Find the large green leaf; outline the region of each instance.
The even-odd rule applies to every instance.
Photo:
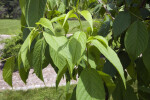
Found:
[[[69,41],[68,46],[69,46],[69,50],[71,57],[71,59],[67,58],[69,59],[67,59],[70,66],[70,68],[71,74],[75,65],[81,57],[84,51],[85,51],[87,38],[86,39],[86,34],[84,32],[80,32],[80,31],[75,33],[74,34]],[[67,53],[66,58],[68,55]]]
[[[54,29],[52,25],[51,21],[45,18],[42,18],[39,20],[40,21],[35,24],[39,24],[46,28],[50,29],[54,34]]]
[[[86,10],[84,10],[80,12],[79,10],[79,12],[89,23],[91,27],[91,28],[93,32],[93,21],[92,16],[90,12]]]
[[[105,47],[105,45],[104,45],[99,41],[95,39],[94,39],[90,41],[92,42],[91,43],[98,48],[101,53],[113,64],[119,73],[122,79],[125,86],[126,86],[125,83],[125,79],[124,74],[123,67],[117,55],[109,46]]]
[[[41,17],[42,18],[44,14],[45,7],[47,0],[26,0],[25,16],[26,20],[28,26],[32,27],[36,25],[34,24],[39,21]],[[24,2],[24,0],[20,0],[21,2],[22,5]],[[23,6],[22,7],[23,9]]]
[[[63,36],[55,37],[57,36],[50,35],[53,33],[48,33],[44,32],[43,34],[46,41],[49,45],[50,47],[50,55],[55,65],[60,69],[66,65],[66,58],[64,57],[65,53],[66,55],[70,53],[68,53],[62,50],[64,48],[60,48],[67,43],[67,38]]]
[[[131,22],[131,18],[130,13],[129,13],[125,11],[121,12],[120,12],[115,19],[113,25],[113,33],[114,37],[116,37],[122,34],[129,26]]]
[[[39,77],[37,78],[40,78],[43,82],[44,80],[43,81],[42,69],[42,65],[44,52],[46,47],[45,42],[43,39],[41,39],[37,41],[34,47],[33,54],[33,66],[35,74]]]
[[[144,51],[143,56],[143,61],[145,65],[145,66],[149,72],[150,74],[150,38],[149,41],[147,49]]]
[[[26,71],[31,67],[30,64],[30,62],[27,56],[29,53],[29,47],[30,41],[29,43],[30,39],[30,38],[32,34],[33,30],[34,31],[33,29],[30,33],[32,33],[30,34],[28,36],[22,45],[20,51],[19,51],[21,55],[21,59],[24,67]],[[20,64],[22,63],[18,64],[18,67]]]
[[[146,30],[146,25],[144,23],[140,21],[137,21],[133,23],[129,28],[126,33],[125,38],[125,42],[124,40],[125,44],[125,47],[131,59],[134,60],[142,53],[143,53],[146,48],[148,44],[149,35],[147,29]]]
[[[12,74],[14,70],[15,64],[15,57],[12,57],[8,59],[5,64],[3,70],[3,78],[5,82],[7,82],[11,87],[12,85]]]
[[[77,100],[105,100],[105,91],[102,79],[101,77],[96,70],[92,69],[86,69],[84,70],[83,70],[80,76],[77,86],[76,92],[76,96]]]

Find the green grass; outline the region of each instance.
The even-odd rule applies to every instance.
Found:
[[[4,19],[1,19],[0,22],[0,34],[12,35],[16,35],[21,32],[21,25],[20,20]]]
[[[30,90],[24,91],[14,91],[8,90],[0,92],[0,100],[65,100],[65,95],[66,93],[64,85],[63,87],[59,87],[57,91],[56,92],[56,88],[54,87],[49,88],[45,87],[47,88],[42,88]],[[74,85],[71,86],[69,91],[72,92],[74,87],[76,86]]]

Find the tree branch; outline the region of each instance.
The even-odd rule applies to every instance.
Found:
[[[106,11],[112,18],[113,19],[115,19],[111,14],[104,3],[103,2],[102,0],[98,0],[99,3],[103,4],[103,6]]]

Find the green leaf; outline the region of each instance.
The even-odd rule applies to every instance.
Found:
[[[12,85],[12,74],[14,70],[15,64],[15,57],[12,57],[8,59],[5,64],[3,70],[3,78],[5,82],[7,82],[11,87]]]
[[[68,47],[69,45],[69,50],[71,57],[71,61],[69,58],[67,59],[70,66],[70,68],[71,74],[75,65],[81,57],[84,51],[85,51],[87,38],[86,39],[86,34],[84,32],[80,32],[81,31],[74,33],[74,34],[69,41]],[[68,55],[67,53],[66,58]]]
[[[121,63],[116,53],[108,46],[107,48],[99,41],[94,39],[94,40],[91,41],[92,44],[97,47],[102,54],[113,64],[119,73],[123,81],[124,85],[125,87],[126,85],[125,84],[125,80],[123,68]]]
[[[63,2],[61,2],[59,7],[58,10],[59,12],[64,13],[65,13],[66,7]]]
[[[51,21],[45,18],[41,18],[39,22],[35,23],[38,24],[39,24],[46,28],[50,29],[54,34],[54,29],[52,25]]]
[[[42,65],[44,52],[46,47],[45,42],[43,39],[41,39],[37,41],[34,47],[33,54],[33,66],[35,74],[39,77],[37,78],[39,78],[43,81],[44,81],[43,78],[42,69]]]
[[[132,79],[136,80],[137,78],[137,74],[135,68],[135,66],[133,62],[131,62],[129,66],[127,68],[128,73]]]
[[[77,100],[105,100],[105,91],[102,79],[101,78],[101,77],[96,70],[92,69],[84,69],[81,74],[78,82],[76,92],[76,96]]]
[[[145,65],[145,66],[149,72],[150,74],[150,38],[149,41],[147,49],[144,51],[143,56],[143,61]]]
[[[28,26],[31,27],[35,26],[35,23],[39,21],[41,17],[42,18],[44,14],[45,7],[47,0],[26,0],[25,16],[26,20]],[[25,3],[23,2],[24,0],[23,1],[22,0],[20,0],[22,3],[21,4]]]
[[[28,35],[28,36],[22,45],[20,51],[19,50],[20,53],[22,62],[24,67],[26,71],[30,68],[31,64],[28,58],[30,57],[27,57],[29,53],[29,43],[31,34]],[[35,30],[33,30],[30,32],[31,33]],[[21,63],[19,65],[22,63],[18,62]]]
[[[23,15],[25,15],[26,8],[27,0],[19,0],[19,2]]]
[[[112,94],[115,89],[116,85],[114,83],[112,79],[112,77],[105,73],[100,71],[98,71],[98,72],[104,81],[108,89],[109,93],[109,95]]]
[[[26,71],[22,63],[21,57],[21,53],[19,51],[18,56],[18,64],[19,74],[21,78],[21,79],[26,85],[26,81],[28,77],[29,73],[29,69]]]
[[[50,6],[52,11],[53,9],[54,11],[55,6],[57,6],[56,1],[57,0],[47,0],[47,2]]]
[[[101,26],[98,32],[98,34],[105,37],[109,34],[110,30],[110,21],[105,21]]]
[[[89,11],[85,10],[84,10],[80,12],[79,10],[79,12],[88,22],[90,25],[93,32],[93,21],[92,16]]]
[[[131,87],[131,86],[127,84],[127,88],[126,89],[122,88],[123,86],[123,84],[119,84],[121,83],[119,81],[121,80],[117,81],[116,83],[116,87],[115,92],[114,90],[112,97],[113,95],[113,100],[138,100],[135,92],[134,91],[133,87]]]
[[[51,23],[56,22],[60,20],[61,20],[65,19],[66,15],[67,14],[63,14],[57,17],[54,17],[51,21]]]
[[[137,21],[133,23],[129,28],[126,33],[125,38],[125,42],[124,40],[125,44],[125,47],[131,59],[134,60],[142,53],[143,53],[146,48],[148,44],[149,35],[147,29],[146,30],[146,25],[144,23],[140,21]]]
[[[54,63],[58,68],[59,69],[61,70],[67,63],[65,57],[57,51],[52,48],[54,47],[51,47],[49,48],[50,52],[49,50],[50,54],[50,55]]]
[[[28,79],[29,72],[29,68],[26,72],[23,66],[23,65],[22,63],[19,67],[19,74],[23,82],[26,84],[26,80]]]
[[[116,75],[117,71],[115,67],[114,66],[110,61],[106,60],[106,61],[103,68],[103,72],[111,76],[112,77],[114,77]]]
[[[56,88],[58,88],[58,84],[59,86],[60,81],[64,74],[67,70],[67,66],[65,66],[61,69],[59,69],[59,71],[57,75],[56,82]]]
[[[67,14],[64,21],[63,26],[64,26],[66,22],[70,15],[74,13],[73,9],[72,11],[71,9]]]
[[[29,42],[29,51],[31,46],[31,45],[33,41],[39,33],[37,30],[33,29],[30,34],[30,35],[29,39],[30,37]]]
[[[49,45],[50,47],[50,55],[55,65],[60,69],[66,65],[66,58],[64,57],[65,53],[66,55],[70,53],[64,52],[66,51],[62,49],[64,48],[60,48],[67,43],[67,38],[64,36],[60,36],[58,37],[51,35],[53,33],[48,33],[44,32],[43,34],[46,41]]]
[[[113,30],[112,30],[114,37],[116,37],[122,34],[129,26],[131,22],[131,18],[130,13],[129,13],[125,11],[121,12],[120,12],[115,19],[113,25]]]
[[[143,61],[142,58],[140,58],[136,60],[136,66],[137,76],[138,84],[142,85],[149,86],[150,80],[150,75],[148,71],[145,66]],[[143,75],[143,73],[144,73],[144,74]]]

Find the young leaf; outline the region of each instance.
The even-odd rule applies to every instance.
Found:
[[[122,79],[125,86],[127,86],[125,84],[125,80],[123,68],[121,63],[116,53],[108,46],[107,48],[99,41],[94,39],[94,40],[91,41],[92,44],[97,47],[102,54],[113,64],[119,73]]]
[[[113,32],[112,30],[114,37],[116,37],[122,34],[129,26],[131,22],[131,18],[130,13],[129,13],[125,11],[121,12],[120,12],[115,19],[113,25]]]
[[[143,53],[146,48],[148,44],[149,35],[147,29],[146,30],[146,25],[144,23],[140,21],[137,21],[133,23],[129,28],[126,33],[125,38],[125,42],[124,40],[125,44],[125,47],[131,59],[134,60],[142,53]]]
[[[71,9],[67,14],[64,21],[63,26],[64,26],[66,22],[70,15],[74,13],[73,9],[72,11]]]
[[[93,32],[93,21],[92,16],[89,11],[85,10],[84,10],[80,12],[79,10],[79,12],[89,23],[91,27],[91,28]]]
[[[30,34],[30,35],[29,39],[30,37],[29,42],[29,51],[31,46],[31,45],[34,39],[35,39],[39,32],[34,29],[33,29]]]
[[[15,57],[12,57],[8,59],[5,64],[3,70],[3,78],[5,82],[7,82],[11,87],[12,85],[12,74],[14,70],[15,64]]]
[[[45,42],[43,39],[41,39],[37,41],[34,47],[33,54],[33,66],[35,74],[39,77],[37,78],[40,78],[43,82],[44,80],[43,81],[42,69],[42,65],[44,52],[46,47]]]
[[[77,100],[105,100],[105,91],[102,79],[101,78],[101,77],[96,70],[92,69],[84,69],[81,74],[78,82],[76,92],[76,96]]]
[[[35,23],[38,24],[39,24],[46,28],[50,29],[54,34],[54,29],[52,25],[51,21],[45,18],[41,18],[39,22]]]
[[[67,14],[63,14],[57,17],[54,17],[51,21],[51,23],[56,22],[60,20],[66,19],[65,18]]]

